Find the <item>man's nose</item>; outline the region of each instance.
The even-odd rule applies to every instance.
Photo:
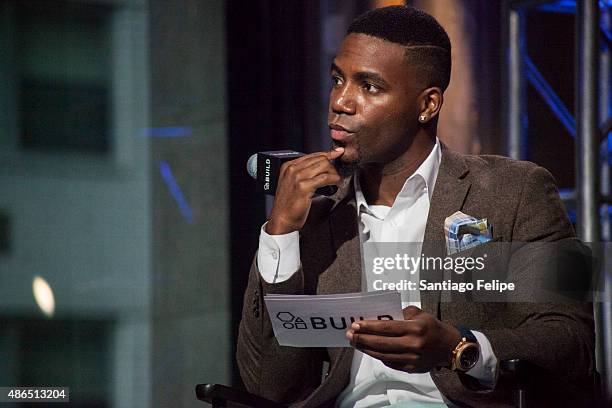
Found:
[[[356,108],[356,104],[355,99],[348,87],[344,87],[344,88],[335,92],[332,92],[331,99],[331,107],[333,112],[338,114],[342,113],[351,115],[355,114]]]

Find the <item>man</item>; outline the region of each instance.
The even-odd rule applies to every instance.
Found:
[[[444,148],[436,137],[437,119],[450,77],[450,42],[443,28],[432,17],[413,8],[396,6],[372,10],[354,21],[332,65],[332,85],[328,119],[335,148],[329,152],[313,153],[284,164],[281,171],[275,202],[268,222],[262,227],[259,250],[251,268],[238,341],[238,362],[243,380],[251,392],[273,400],[307,407],[330,406],[350,407],[409,406],[510,406],[512,399],[507,387],[498,377],[499,361],[518,357],[539,366],[546,375],[536,386],[545,401],[568,397],[561,390],[571,392],[575,401],[582,401],[594,369],[594,339],[592,315],[588,304],[497,303],[441,302],[439,291],[422,292],[416,301],[403,302],[405,321],[360,321],[346,332],[353,348],[295,348],[278,346],[262,303],[264,294],[318,294],[362,291],[362,249],[365,242],[423,242],[423,252],[433,252],[444,239],[444,219],[457,211],[489,220],[493,226],[493,240],[529,242],[560,240],[574,235],[557,194],[552,176],[545,170],[530,163],[493,156],[464,156]],[[467,343],[477,344],[477,362],[466,368],[453,359]],[[335,196],[313,198],[316,188],[332,184],[340,186]],[[338,169],[354,168],[353,175],[344,177]],[[322,379],[323,361],[329,361],[329,370]]]

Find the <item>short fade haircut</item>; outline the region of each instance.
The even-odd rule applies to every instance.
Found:
[[[406,56],[409,64],[418,68],[423,75],[427,87],[435,86],[440,87],[443,92],[450,82],[451,64],[451,43],[445,30],[432,16],[411,6],[390,6],[371,10],[357,17],[350,25],[347,31],[347,35],[352,33],[370,35],[388,41],[399,44],[406,47]]]

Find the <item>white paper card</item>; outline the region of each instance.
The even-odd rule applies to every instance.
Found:
[[[400,293],[395,291],[380,291],[376,292],[327,295],[266,295],[264,299],[277,341],[283,346],[306,347],[349,347],[350,345],[346,336],[346,331],[354,321],[375,319],[384,320],[403,320]]]

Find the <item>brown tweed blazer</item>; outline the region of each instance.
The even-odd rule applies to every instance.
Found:
[[[262,297],[269,293],[292,294],[319,294],[361,292],[361,256],[353,184],[349,178],[334,196],[315,198],[306,224],[300,232],[301,269],[285,282],[270,285],[261,278],[254,258],[245,295],[238,340],[237,359],[242,378],[248,390],[269,399],[301,407],[333,406],[336,397],[348,385],[353,348],[299,348],[278,346]],[[568,304],[440,302],[440,292],[421,292],[422,309],[451,324],[461,324],[486,334],[498,359],[523,358],[542,368],[543,375],[533,379],[544,406],[565,406],[572,399],[575,405],[586,400],[594,371],[594,330],[591,304],[583,303]],[[573,237],[574,231],[566,216],[552,177],[548,171],[531,163],[513,160],[498,156],[475,156],[463,155],[444,148],[440,167],[427,221],[422,252],[432,255],[443,248],[444,238],[443,224],[446,217],[459,210],[479,218],[487,218],[493,226],[494,240],[527,242],[538,241],[552,241]],[[512,406],[512,395],[502,379],[492,392],[478,391],[467,375],[460,375],[447,369],[431,371],[431,376],[447,401],[457,406],[496,407]],[[322,375],[323,361],[330,361],[328,372]]]

